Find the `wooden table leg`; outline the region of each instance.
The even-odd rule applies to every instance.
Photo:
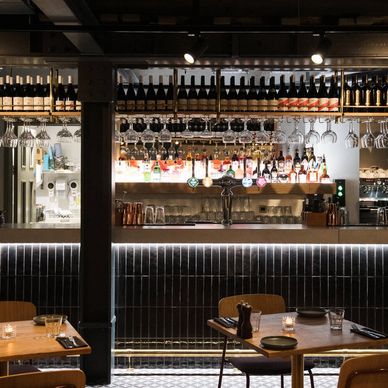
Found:
[[[296,354],[291,356],[291,366],[292,384],[292,388],[303,388],[304,386],[304,358],[303,354]]]
[[[5,376],[9,375],[9,363],[6,361],[2,362],[0,362],[0,376]]]
[[[220,368],[219,380],[218,384],[218,388],[221,388],[222,383],[223,371],[224,366],[225,358],[227,343],[227,336],[224,336],[224,340],[222,356]]]

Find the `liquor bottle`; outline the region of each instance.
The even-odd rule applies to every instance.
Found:
[[[62,83],[62,76],[58,75],[58,84],[55,91],[55,96],[54,101],[55,111],[64,111],[65,109],[65,100],[66,96],[64,87]]]
[[[308,171],[307,178],[307,182],[312,183],[314,183],[318,182],[318,171],[313,165]]]
[[[72,83],[72,77],[70,74],[68,77],[68,82],[66,94],[65,103],[65,110],[68,111],[75,111],[76,97],[76,95],[74,87]]]
[[[363,85],[361,86],[362,92],[362,94],[365,93],[364,104],[367,108],[368,107],[372,105],[372,88],[367,76],[365,76],[365,77],[363,80]]]
[[[3,111],[3,105],[4,89],[4,78],[2,77],[0,77],[0,111]]]
[[[35,97],[34,89],[32,85],[32,81],[30,76],[28,74],[26,77],[26,83],[24,86],[23,106],[23,110],[26,111],[33,111],[34,109],[34,95]]]
[[[301,165],[300,171],[298,173],[298,178],[297,178],[299,183],[307,183],[307,173],[303,165]]]
[[[270,83],[268,92],[267,97],[268,111],[277,111],[278,109],[278,103],[276,90],[275,81],[275,77],[273,76],[271,77],[270,78]]]
[[[278,101],[278,110],[281,111],[288,111],[288,106],[289,102],[288,95],[284,79],[284,75],[281,75],[280,78],[280,86],[277,97]]]
[[[245,78],[242,76],[240,79],[240,86],[238,94],[238,110],[241,111],[247,111],[248,109],[248,96],[245,87]]]
[[[126,109],[126,96],[122,81],[122,77],[120,74],[119,78],[119,82],[117,88],[117,93],[116,110],[120,112],[125,111]]]
[[[318,94],[316,89],[314,76],[310,76],[310,82],[308,94],[308,111],[318,111],[318,107],[319,103],[318,98]]]
[[[155,111],[156,109],[156,94],[154,88],[153,81],[153,77],[151,74],[149,77],[149,82],[146,95],[146,110],[149,111]]]
[[[255,78],[253,75],[250,79],[250,86],[249,91],[247,97],[247,110],[253,112],[259,111],[258,110],[258,97],[256,91],[255,82]]]
[[[367,106],[366,103],[367,103],[366,99],[367,99],[366,95],[367,87],[367,76],[365,75],[363,75],[361,79],[360,90],[360,105],[363,106]]]
[[[242,167],[241,166],[243,162],[242,161],[238,161],[240,162],[237,162],[237,168],[235,170],[235,178],[238,179],[243,179],[244,177],[244,171]]]
[[[132,82],[129,82],[127,91],[126,96],[126,110],[131,112],[135,111],[136,107],[136,95],[134,87]]]
[[[158,160],[156,160],[156,161],[151,174],[151,178],[152,182],[160,182],[161,180],[161,171]]]
[[[233,76],[231,76],[230,81],[230,85],[228,95],[228,111],[236,111],[238,110],[237,93],[235,86],[235,77]]]
[[[213,112],[217,110],[217,93],[215,83],[215,77],[213,76],[211,76],[210,82],[210,86],[208,94],[208,103],[207,101],[208,107],[209,108],[206,110],[213,111]]]
[[[320,182],[323,183],[331,183],[330,178],[330,177],[327,172],[327,169],[325,168],[323,168],[323,171],[320,177]]]
[[[283,151],[281,149],[279,152],[279,155],[277,159],[278,169],[279,173],[283,173],[285,170],[285,159],[283,155]]]
[[[271,180],[271,172],[268,167],[268,163],[265,163],[265,166],[261,174],[265,179],[268,183],[271,182],[272,178]]]
[[[6,75],[6,82],[4,90],[3,101],[3,110],[6,111],[12,111],[13,107],[13,80],[12,76]]]
[[[37,77],[36,75],[36,83],[34,88],[33,107],[34,111],[43,111],[44,109],[44,92],[42,84],[42,77],[38,75]]]
[[[139,79],[139,85],[137,89],[136,100],[136,111],[144,111],[146,108],[146,96],[143,84],[143,78],[140,74]]]
[[[329,98],[328,111],[333,112],[338,112],[339,104],[339,95],[338,90],[337,79],[335,75],[334,74],[331,78],[331,80],[330,87],[328,96]]]
[[[369,83],[370,91],[370,105],[374,107],[376,106],[376,92],[377,78],[376,76],[372,76],[371,78],[371,82]],[[375,110],[374,108],[373,110]]]
[[[16,76],[16,83],[14,88],[13,101],[13,110],[16,111],[22,111],[23,109],[24,92],[23,87],[23,78],[19,76]]]
[[[306,150],[306,147],[304,147],[303,152],[301,159],[301,166],[303,166],[306,171],[308,168],[309,163],[308,162],[308,158]]]
[[[379,77],[377,77],[374,89],[374,105],[377,107],[381,107],[382,105],[382,87],[379,81]]]
[[[352,91],[350,85],[349,87],[348,77],[344,77],[344,100],[343,105],[346,110],[349,110],[351,105],[353,105],[352,100]]]
[[[195,76],[191,76],[191,82],[188,95],[188,110],[191,111],[197,111],[198,109],[198,97],[195,84]]]
[[[259,88],[257,99],[258,111],[267,111],[268,109],[268,100],[266,88],[265,83],[265,78],[263,75],[260,79],[260,83]]]
[[[235,172],[232,167],[232,163],[229,164],[229,168],[226,172],[225,175],[232,177],[235,177]]]
[[[297,183],[298,179],[298,175],[295,171],[294,166],[292,166],[292,168],[289,174],[289,182],[292,183]]]
[[[227,93],[225,85],[225,80],[224,76],[221,77],[220,94],[220,110],[223,111],[227,111],[228,109],[228,100]]]
[[[187,111],[188,109],[188,99],[187,92],[185,86],[185,77],[183,74],[181,77],[181,81],[180,86],[178,92],[177,98],[178,106],[178,111]]]
[[[201,76],[201,81],[200,88],[198,92],[198,110],[203,111],[209,110],[208,109],[208,95],[206,90],[205,81],[205,76]]]
[[[169,84],[167,89],[166,100],[166,109],[169,111],[173,111],[174,109],[174,96],[173,77],[171,76],[169,76]]]
[[[305,84],[304,75],[301,75],[300,78],[300,84],[298,94],[298,110],[301,111],[308,111],[308,103],[307,90]]]
[[[46,79],[46,83],[44,87],[43,88],[43,110],[45,111],[49,111],[51,110],[50,85],[50,75],[47,75]]]
[[[290,152],[290,148],[288,146],[287,154],[285,158],[285,162],[284,169],[286,174],[290,174],[291,171],[293,166],[293,160],[292,156]]]
[[[156,110],[161,111],[167,110],[166,109],[166,94],[164,88],[163,81],[163,77],[161,74],[159,77],[159,83],[156,95]]]
[[[293,162],[293,168],[296,174],[298,174],[301,168],[301,160],[299,156],[298,150],[295,151],[295,156]]]
[[[275,159],[273,159],[271,171],[271,182],[273,183],[277,183],[278,181],[278,170],[276,166],[276,162]]]
[[[320,84],[318,92],[318,111],[323,112],[328,111],[329,100],[327,90],[325,83],[325,76],[321,75],[320,80]]]
[[[354,105],[355,106],[357,107],[361,105],[361,89],[359,84],[358,83],[358,79],[356,75],[355,74],[352,78],[352,94],[353,98],[352,98]]]

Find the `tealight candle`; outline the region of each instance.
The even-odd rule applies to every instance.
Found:
[[[8,323],[6,324],[4,324],[2,330],[2,338],[5,339],[12,338],[16,336],[16,328],[10,324]]]
[[[291,316],[286,316],[282,317],[282,327],[283,331],[291,332],[295,331],[295,317]]]

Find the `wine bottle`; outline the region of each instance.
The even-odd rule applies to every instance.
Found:
[[[47,75],[46,81],[46,85],[43,88],[43,110],[46,111],[50,111],[51,109],[50,84],[50,75]]]
[[[382,76],[381,87],[381,106],[387,106],[388,99],[387,98],[387,80],[386,75],[384,75]],[[384,110],[385,112],[385,109]]]
[[[34,109],[34,94],[35,96],[33,85],[32,87],[32,82],[31,78],[28,74],[26,77],[26,84],[24,85],[23,106],[23,110],[26,111],[33,111]]]
[[[145,111],[146,107],[146,96],[143,84],[143,78],[140,74],[139,79],[139,84],[137,89],[136,100],[136,111]]]
[[[59,75],[58,78],[58,84],[55,91],[55,111],[64,111],[65,109],[65,97],[66,99],[65,91],[64,87],[62,83],[62,76]]]
[[[119,82],[117,88],[117,93],[116,110],[120,112],[127,110],[126,109],[126,96],[122,81],[122,77],[120,74],[119,78]]]
[[[288,111],[288,107],[289,101],[288,96],[287,89],[285,84],[284,75],[281,75],[280,78],[280,85],[277,97],[278,101],[278,110],[281,111]]]
[[[217,107],[217,93],[215,83],[215,77],[213,76],[211,76],[209,92],[208,93],[208,110],[213,112],[216,111]]]
[[[195,77],[194,74],[191,78],[190,86],[188,96],[188,110],[191,111],[197,111],[198,109],[198,95],[196,89],[195,81]]]
[[[345,109],[347,110],[351,109],[349,108],[352,104],[353,106],[352,99],[352,93],[350,85],[349,87],[348,77],[345,76],[344,79],[344,87],[343,85],[344,91],[344,100],[343,104]]]
[[[276,166],[276,162],[274,158],[273,161],[271,171],[271,182],[273,183],[277,183],[278,181],[278,170]]]
[[[298,92],[298,110],[301,111],[308,111],[308,103],[307,90],[305,84],[304,75],[301,75],[300,78],[300,84]]]
[[[277,111],[278,109],[278,103],[276,90],[275,81],[275,77],[273,76],[271,77],[270,78],[270,83],[268,92],[267,97],[267,102],[268,110],[271,111]]]
[[[308,95],[308,111],[318,111],[318,105],[319,103],[318,98],[318,94],[316,89],[314,76],[310,76],[310,81]]]
[[[360,105],[363,106],[368,106],[367,103],[367,98],[366,94],[367,88],[367,76],[365,75],[363,75],[361,79],[360,90]],[[369,99],[369,103],[370,105],[370,101]]]
[[[81,110],[82,105],[80,99],[79,101],[78,91],[78,87],[77,85],[76,97],[75,106],[75,110],[78,112],[82,111]]]
[[[228,111],[236,111],[238,110],[238,106],[237,93],[235,86],[235,77],[233,76],[231,76],[230,81],[230,85],[228,95]]]
[[[34,88],[33,107],[34,111],[43,111],[44,109],[44,92],[42,84],[42,77],[38,75],[37,77],[36,75],[36,83]]]
[[[299,156],[298,150],[295,151],[295,156],[293,162],[293,168],[296,174],[298,174],[300,170],[301,166],[301,160]]]
[[[370,105],[374,107],[376,106],[376,89],[377,79],[375,75],[373,75],[369,84],[370,90]],[[374,108],[373,110],[375,110]]]
[[[72,81],[72,77],[70,74],[68,77],[68,81],[66,93],[65,104],[65,110],[68,111],[75,111],[76,97],[76,95],[74,87]]]
[[[338,112],[339,104],[339,95],[338,90],[337,79],[335,75],[332,75],[331,80],[329,92],[328,96],[329,98],[328,111],[333,112]]]
[[[374,105],[377,107],[381,107],[382,105],[382,87],[379,81],[379,77],[376,77],[376,81],[374,89]],[[379,109],[378,111],[380,111]]]
[[[209,110],[208,109],[208,95],[206,90],[205,81],[205,76],[201,76],[201,80],[200,87],[198,94],[198,110],[203,111]]]
[[[220,94],[220,110],[222,111],[226,111],[228,110],[228,106],[227,93],[225,85],[225,80],[224,76],[221,77]]]
[[[271,182],[272,178],[271,180],[271,172],[268,167],[268,163],[265,163],[265,165],[264,169],[263,169],[261,174],[265,179],[268,183]]]
[[[356,75],[352,77],[352,92],[354,105],[357,107],[361,105],[361,89],[359,84],[358,83],[358,79]]]
[[[156,95],[156,110],[161,111],[167,110],[166,109],[166,94],[164,88],[163,81],[163,77],[161,74],[159,77],[159,83]]]
[[[166,100],[166,109],[169,111],[173,111],[174,109],[174,96],[173,77],[171,76],[169,76],[169,84],[167,89]]]
[[[328,111],[329,100],[327,90],[325,83],[325,76],[321,74],[320,80],[320,84],[318,92],[318,111],[322,112],[327,111]]]
[[[13,77],[8,75],[6,75],[6,82],[4,90],[3,103],[3,110],[6,111],[12,111],[13,107]]]
[[[259,111],[258,110],[258,96],[256,92],[255,82],[255,78],[253,75],[250,79],[250,86],[249,91],[247,97],[247,110],[253,112]]]
[[[153,83],[153,77],[151,74],[149,77],[149,82],[147,90],[146,99],[146,110],[149,111],[155,111],[156,109],[156,96]]]
[[[188,99],[187,92],[185,86],[185,76],[183,75],[182,74],[181,79],[180,87],[179,87],[177,99],[178,99],[178,111],[187,111],[188,107]]]
[[[365,96],[364,100],[364,104],[366,107],[370,107],[372,104],[372,89],[367,76],[363,79],[363,85],[361,86],[362,92],[363,95],[363,91],[364,89]]]
[[[258,111],[267,111],[268,109],[268,99],[265,82],[265,78],[263,75],[260,79],[259,91],[258,92],[257,101]]]
[[[279,157],[278,155],[277,161],[279,173],[281,173],[285,171],[285,159],[283,155],[283,151],[281,149],[279,152]]]
[[[307,183],[307,172],[302,164],[299,173],[298,171],[298,176],[297,178],[299,183]]]
[[[294,75],[291,75],[290,78],[290,86],[288,94],[288,110],[291,111],[298,111],[299,109],[299,105],[297,89],[296,88]]]
[[[4,78],[2,77],[0,77],[0,111],[3,111],[3,105],[4,89]]]
[[[135,111],[136,107],[136,95],[134,87],[132,82],[129,82],[127,91],[126,96],[126,110],[131,112]]]
[[[245,87],[245,78],[242,76],[240,79],[240,86],[238,94],[238,110],[241,111],[247,111],[248,109],[248,98],[247,93]]]
[[[23,87],[23,77],[21,77],[17,75],[16,78],[16,83],[14,88],[13,103],[13,110],[16,111],[22,111],[23,109],[24,92]]]

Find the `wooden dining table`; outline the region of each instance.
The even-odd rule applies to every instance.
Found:
[[[220,373],[219,386],[221,386],[223,367],[225,359],[227,338],[233,339],[269,358],[278,357],[291,357],[291,372],[292,388],[303,388],[304,384],[304,355],[338,349],[376,347],[388,344],[388,338],[380,339],[373,339],[351,332],[351,325],[355,323],[344,319],[342,330],[331,330],[327,316],[319,318],[308,318],[300,317],[295,313],[279,314],[270,314],[262,315],[259,331],[253,333],[253,337],[249,339],[242,339],[236,335],[236,329],[232,328],[226,328],[211,319],[207,321],[208,325],[225,336],[225,339]],[[295,348],[282,350],[268,350],[260,345],[261,338],[268,336],[278,336],[285,335],[297,339],[298,342]],[[295,316],[295,331],[292,333],[285,333],[282,329],[281,318],[286,315]]]
[[[91,353],[91,347],[89,346],[66,349],[54,338],[48,338],[46,334],[46,330],[44,325],[37,325],[32,320],[22,321],[9,322],[12,326],[16,328],[16,336],[8,339],[0,339],[0,375],[9,375],[9,361],[28,359],[47,358],[58,357],[72,355],[78,355]],[[76,336],[80,338],[86,343],[86,342],[67,320],[61,327],[61,333],[65,336]]]

